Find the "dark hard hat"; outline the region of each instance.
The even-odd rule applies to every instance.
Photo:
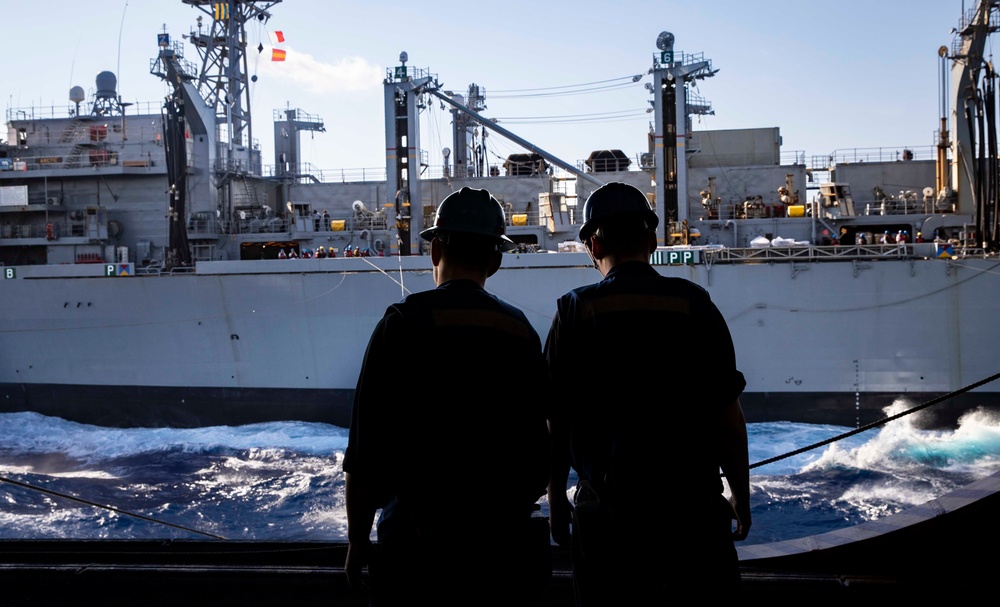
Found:
[[[452,232],[491,237],[497,240],[503,250],[513,249],[514,243],[505,234],[506,221],[502,206],[487,190],[464,187],[462,189],[447,196],[438,207],[434,226],[420,232],[420,236],[426,240],[431,240],[440,232]]]
[[[579,236],[581,241],[585,241],[599,228],[601,224],[610,219],[635,215],[645,219],[649,228],[654,229],[658,224],[658,217],[651,207],[645,195],[637,187],[621,182],[612,182],[604,185],[595,190],[586,200],[583,211],[584,223],[580,230]]]

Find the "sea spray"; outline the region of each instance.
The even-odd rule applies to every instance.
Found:
[[[288,422],[192,429],[115,429],[84,425],[31,413],[0,414],[0,475],[177,524],[240,540],[344,540],[346,533],[341,463],[348,430],[324,424]],[[753,526],[747,545],[820,533],[892,514],[1000,470],[1000,422],[985,415],[968,415],[957,429],[945,431],[922,430],[905,419],[751,471]],[[0,483],[0,538],[189,538],[186,532]],[[848,432],[846,427],[778,422],[748,425],[751,464]],[[458,504],[460,495],[442,499],[443,508]],[[650,479],[651,496],[656,494],[655,487],[665,479]],[[421,465],[417,453],[411,465]],[[670,469],[663,471],[669,483]]]

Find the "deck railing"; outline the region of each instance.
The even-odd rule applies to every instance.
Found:
[[[782,247],[738,248],[721,247],[701,250],[707,265],[718,263],[759,263],[782,262],[815,262],[857,260],[873,261],[932,257],[934,250],[934,243],[905,243],[907,244],[841,245],[830,246],[810,245]],[[977,257],[989,255],[986,250],[976,247],[953,244],[952,257]]]

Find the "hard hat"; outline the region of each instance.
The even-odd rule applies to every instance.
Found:
[[[434,226],[420,232],[420,236],[426,240],[432,240],[440,232],[449,232],[470,234],[494,238],[499,242],[503,250],[511,250],[515,245],[505,234],[506,219],[502,206],[486,189],[464,188],[447,196],[440,204],[437,210]]]
[[[600,225],[608,219],[633,215],[639,216],[646,220],[648,227],[652,229],[658,225],[658,217],[651,207],[645,195],[637,187],[621,182],[611,182],[596,189],[586,200],[583,211],[584,223],[580,230],[579,236],[581,241],[585,241],[597,230]]]

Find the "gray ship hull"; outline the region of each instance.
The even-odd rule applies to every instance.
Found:
[[[18,268],[18,280],[5,280],[1,294],[0,351],[7,353],[0,374],[0,411],[31,410],[101,425],[190,426],[290,419],[348,425],[353,390],[370,333],[387,306],[409,292],[433,288],[427,257],[248,261],[203,263],[192,273],[155,276],[105,277],[101,267],[49,266]],[[792,421],[854,425],[884,417],[883,409],[894,403],[913,406],[995,374],[1000,330],[992,321],[1000,291],[996,258],[951,260],[910,258],[885,260],[656,266],[664,274],[685,277],[707,288],[725,316],[734,338],[739,365],[749,382],[742,401],[750,421]],[[502,270],[487,283],[491,291],[524,310],[543,339],[553,314],[556,298],[567,290],[600,278],[583,253],[507,255]],[[933,410],[948,421],[977,406],[996,407],[999,386],[988,384]],[[513,398],[534,398],[517,390],[518,360],[500,371]],[[663,344],[663,365],[687,351],[684,343]],[[400,367],[421,354],[416,344],[412,351],[398,353]],[[666,402],[683,386],[663,386]],[[384,369],[385,381],[393,381],[394,369]],[[401,399],[414,388],[400,386]]]

